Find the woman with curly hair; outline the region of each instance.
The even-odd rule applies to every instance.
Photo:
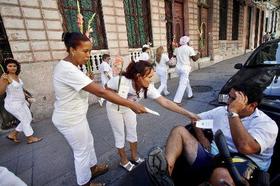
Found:
[[[0,86],[0,96],[6,92],[6,97],[4,102],[5,102],[4,106],[6,110],[17,118],[20,122],[18,126],[13,131],[8,134],[7,138],[12,141],[17,143],[21,142],[16,138],[20,132],[23,132],[27,139],[27,143],[29,144],[41,141],[43,139],[33,136],[34,131],[31,126],[32,116],[26,100],[25,101],[25,96],[23,87],[23,83],[19,76],[21,69],[20,63],[14,59],[9,58],[4,61],[4,69],[5,73],[2,74],[0,81],[1,81]]]

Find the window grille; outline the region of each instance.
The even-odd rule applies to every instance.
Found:
[[[143,44],[148,44],[146,43],[152,42],[152,34],[151,21],[149,0],[124,0],[124,10],[126,22],[128,40],[128,44],[129,48],[137,48],[142,47]]]
[[[81,14],[83,15],[84,19],[84,30],[86,30],[88,25],[89,20],[93,14],[94,13],[96,14],[92,23],[93,31],[90,36],[92,38],[93,42],[93,49],[97,50],[100,49],[108,49],[106,35],[104,24],[101,0],[79,0]],[[77,0],[59,0],[59,7],[63,17],[63,27],[65,31],[75,32],[79,32],[79,29],[77,23]]]

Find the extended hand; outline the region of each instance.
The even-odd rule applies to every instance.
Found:
[[[137,114],[146,113],[147,113],[147,112],[144,106],[136,102],[134,102],[130,108],[131,109]]]

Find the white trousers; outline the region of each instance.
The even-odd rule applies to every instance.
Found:
[[[117,111],[115,106],[114,108],[111,103],[107,103],[106,105],[107,115],[112,128],[113,133],[115,141],[115,144],[116,148],[124,148],[125,142],[125,128],[126,130],[126,139],[127,141],[132,143],[137,142],[137,133],[136,129],[137,125],[136,114],[130,109],[129,109],[125,111]]]
[[[187,95],[188,97],[192,97],[193,95],[193,93],[190,85],[189,76],[191,70],[191,66],[187,65],[180,67],[176,67],[176,70],[179,76],[179,85],[178,87],[173,101],[177,103],[181,103],[185,90],[187,89]]]
[[[34,132],[31,126],[32,116],[29,108],[28,107],[26,102],[24,101],[17,102],[6,100],[5,99],[5,104],[4,106],[6,110],[10,113],[16,118],[20,121],[19,125],[17,126],[15,130],[19,132],[23,132],[26,137],[33,135]]]
[[[97,160],[94,147],[94,140],[87,121],[86,116],[82,121],[82,122],[78,124],[73,126],[69,125],[69,126],[65,125],[62,127],[64,125],[59,124],[59,125],[54,124],[58,129],[64,136],[71,147],[73,151],[74,157],[75,173],[76,171],[77,182],[79,185],[83,185],[89,182],[92,176],[90,168],[97,164]]]
[[[0,185],[3,186],[27,186],[24,182],[13,173],[8,170],[7,168],[0,166]]]
[[[161,93],[163,91],[164,94],[168,94],[169,93],[167,89],[167,84],[168,76],[167,69],[159,68],[158,69],[157,67],[156,72],[158,75],[160,79],[160,84],[161,82],[159,89],[158,87],[158,92]]]

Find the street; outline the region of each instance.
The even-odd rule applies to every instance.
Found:
[[[63,185],[72,186],[76,185],[76,179],[74,170],[73,155],[70,148],[62,135],[56,129],[49,118],[32,124],[35,134],[44,138],[42,142],[29,145],[24,141],[23,133],[19,138],[23,142],[16,144],[6,139],[6,133],[0,134],[0,165],[6,167],[22,179],[27,185],[34,186],[48,185],[51,186],[59,186]],[[238,70],[233,69],[234,64],[245,61],[250,54],[247,54],[242,56],[236,57],[199,70],[193,71],[190,76],[190,80],[194,94],[194,98],[189,100],[183,99],[183,107],[195,113],[206,111],[214,107],[208,103],[216,98],[219,91],[227,80]],[[88,115],[88,119],[95,141],[95,149],[99,162],[105,162],[109,164],[110,168],[109,172],[104,175],[97,178],[96,181],[101,181],[113,186],[120,185],[120,180],[127,172],[119,166],[119,157],[115,148],[113,134],[107,117],[105,105],[101,108],[97,103],[89,107]],[[150,100],[143,100],[142,103],[149,108],[160,113],[160,116],[148,114],[138,116],[138,148],[140,157],[146,157],[149,149],[156,145],[163,146],[170,130],[177,125],[186,125],[189,121],[184,117],[166,110]],[[174,78],[168,81],[168,89],[171,94],[167,97],[172,100],[175,94],[178,82],[178,78]],[[129,151],[128,145],[126,148]]]

